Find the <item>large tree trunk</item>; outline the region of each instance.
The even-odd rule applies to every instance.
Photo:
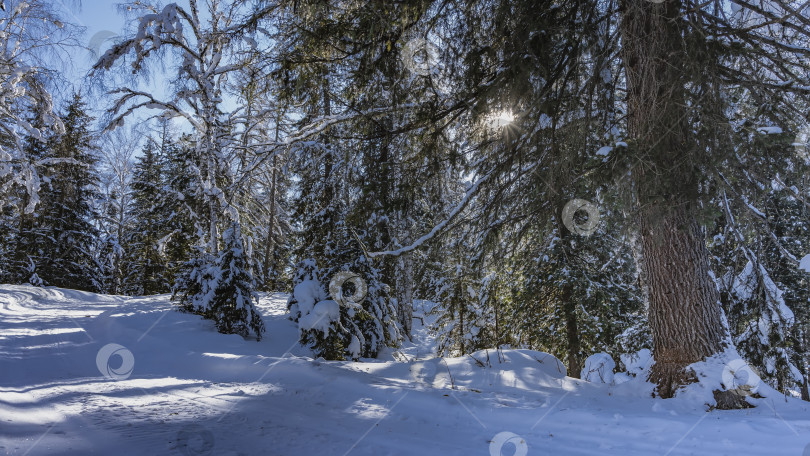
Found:
[[[650,380],[659,386],[659,394],[663,397],[671,397],[678,386],[692,380],[685,374],[684,367],[719,352],[725,337],[718,292],[709,272],[709,259],[703,232],[692,213],[684,206],[676,206],[664,212],[641,213],[641,244],[643,260],[642,267],[648,302],[648,317],[653,339],[655,364],[651,371]]]
[[[692,381],[684,367],[721,351],[725,337],[718,292],[710,275],[708,252],[705,245],[705,235],[696,218],[700,157],[689,125],[683,73],[688,56],[683,46],[681,8],[680,0],[668,0],[659,4],[646,0],[622,0],[622,27],[623,55],[628,82],[628,126],[637,165],[633,172],[635,189],[638,197],[642,278],[648,303],[649,320],[653,339],[655,364],[649,378],[657,384],[660,397],[671,397],[679,386]]]

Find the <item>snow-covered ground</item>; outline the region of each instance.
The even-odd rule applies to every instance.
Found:
[[[174,311],[166,296],[139,298],[98,295],[62,289],[0,285],[0,454],[153,455],[173,454],[252,455],[565,455],[705,454],[720,455],[810,455],[810,403],[770,396],[748,411],[708,411],[701,403],[685,399],[653,400],[650,385],[636,379],[619,385],[595,384],[566,377],[562,366],[550,355],[524,350],[486,351],[459,358],[434,358],[432,340],[417,320],[415,342],[380,359],[361,363],[314,361],[298,343],[296,326],[285,317],[285,295],[264,296],[260,307],[268,328],[266,339],[258,342],[216,333],[211,322]]]

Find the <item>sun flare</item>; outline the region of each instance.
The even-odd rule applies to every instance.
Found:
[[[502,111],[498,116],[498,120],[499,120],[501,124],[505,125],[510,123],[514,121],[514,117],[512,113],[508,111]]]
[[[504,128],[509,125],[514,121],[514,116],[511,111],[501,111],[490,115],[487,122],[490,128],[495,129],[499,129]]]

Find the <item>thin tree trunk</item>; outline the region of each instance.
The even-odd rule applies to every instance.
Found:
[[[810,381],[807,374],[807,364],[802,360],[801,365],[802,369],[801,370],[803,378],[803,382],[801,386],[801,396],[802,400],[806,401],[810,401],[810,388],[808,388]],[[803,328],[801,336],[801,347],[810,347],[808,339],[807,333]]]
[[[209,195],[209,215],[210,219],[209,232],[209,252],[215,255],[218,253],[218,232],[217,228],[218,218],[217,204],[215,199]]]
[[[655,363],[651,370],[650,380],[657,384],[660,397],[671,397],[679,386],[695,380],[688,375],[684,368],[722,350],[725,337],[718,292],[709,272],[709,256],[705,244],[705,235],[697,221],[695,212],[699,181],[695,165],[698,157],[687,118],[684,83],[681,72],[687,59],[681,34],[681,1],[671,0],[659,4],[644,0],[623,0],[621,28],[624,60],[628,83],[628,129],[641,162],[634,173],[636,191],[638,195],[642,278],[648,300],[649,320],[653,339]]]
[[[13,280],[22,282],[30,279],[33,274],[24,274],[24,268],[29,265],[27,263],[29,249],[33,249],[34,245],[27,245],[26,239],[29,242],[35,241],[33,237],[28,235],[32,231],[34,226],[34,214],[27,214],[21,210],[19,219],[18,232],[16,237],[16,241],[14,257],[15,261],[13,265],[13,271],[16,275]],[[23,196],[23,203],[20,207],[26,207],[29,203],[29,197],[26,191]],[[36,263],[33,268],[36,269]]]
[[[573,285],[567,282],[562,285],[560,292],[560,303],[565,317],[566,331],[566,339],[568,350],[568,360],[567,364],[568,376],[579,379],[582,368],[580,361],[581,344],[576,313],[576,303],[573,302]],[[570,246],[570,238],[572,234],[564,224],[562,220],[562,212],[566,201],[559,200],[556,205],[558,209],[557,213],[558,227],[562,244],[564,249]],[[570,269],[574,265],[567,265]]]
[[[461,278],[460,277],[456,290],[456,297],[459,301],[458,311],[459,319],[459,336],[460,356],[466,354],[464,340],[465,342],[464,319],[464,314],[465,304],[462,297],[463,289]]]
[[[324,191],[322,204],[327,207],[333,202],[332,200],[335,195],[335,185],[331,176],[334,158],[333,158],[331,149],[330,148],[329,153],[325,154],[324,175],[325,191]],[[324,79],[322,83],[323,113],[326,117],[331,116],[331,97],[329,91],[329,82],[325,73],[324,75]],[[326,131],[324,133],[325,143],[329,146],[329,139]]]
[[[264,263],[265,285],[274,287],[274,282],[271,286],[272,278],[271,270],[274,245],[273,235],[275,230],[276,207],[277,165],[277,158],[275,155],[273,158],[271,183],[270,204],[270,215],[267,228],[267,239],[265,247]],[[278,132],[278,127],[275,128]]]
[[[397,284],[397,293],[398,317],[403,329],[404,335],[410,340],[412,340],[413,302],[413,263],[410,252],[397,259],[397,272],[396,276]]]
[[[126,204],[125,199],[125,193],[122,193],[118,217],[117,232],[116,231],[119,247],[113,257],[115,263],[112,268],[113,277],[112,284],[113,288],[111,291],[112,294],[119,294],[122,289],[123,276],[121,268],[122,256],[119,249],[124,237],[125,211]],[[122,188],[125,188],[125,183],[123,182]]]
[[[581,347],[575,306],[573,302],[570,302],[570,286],[566,286],[569,290],[563,290],[563,298],[568,300],[563,304],[566,320],[566,331],[568,346],[568,376],[574,378],[580,378],[582,367],[580,361],[580,355]]]
[[[395,265],[395,274],[398,310],[398,317],[403,329],[405,336],[412,341],[413,299],[413,290],[414,286],[413,273],[413,258],[410,252],[397,259]],[[404,245],[409,245],[413,240],[411,234],[411,221],[409,215],[409,202],[402,209],[396,222],[397,233],[397,237],[401,239]]]

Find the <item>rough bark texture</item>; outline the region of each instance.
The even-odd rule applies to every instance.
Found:
[[[654,345],[653,353],[656,362],[651,371],[650,380],[659,385],[659,394],[663,397],[671,397],[678,386],[693,380],[684,371],[684,367],[721,351],[724,337],[719,295],[709,273],[709,259],[702,230],[689,210],[682,206],[676,206],[649,223],[654,214],[641,214],[642,231],[643,265],[649,302],[648,316]]]
[[[648,302],[649,320],[653,339],[655,364],[649,378],[658,385],[658,395],[670,398],[679,386],[695,380],[686,373],[684,367],[719,352],[725,336],[718,293],[710,276],[708,252],[705,245],[705,235],[697,222],[695,210],[700,180],[700,156],[688,124],[683,70],[688,57],[683,47],[681,5],[680,0],[668,0],[659,4],[644,0],[623,0],[621,29],[623,44],[623,57],[628,80],[628,127],[635,151],[634,188],[638,198],[642,277]]]
[[[742,394],[736,390],[723,390],[725,391],[715,390],[713,394],[716,404],[716,408],[723,410],[742,409],[753,408],[754,406],[747,402],[745,398],[748,397],[744,394]]]

